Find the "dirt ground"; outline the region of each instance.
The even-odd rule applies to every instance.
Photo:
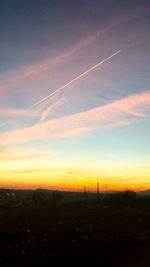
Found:
[[[28,203],[24,203],[16,206],[10,205],[0,207],[0,266],[4,267],[35,266],[56,266],[60,265],[71,266],[125,266],[133,266],[140,267],[150,266],[150,206],[148,202],[140,202],[129,205],[125,204],[107,203],[99,201],[78,201],[70,203],[60,203],[56,205],[44,205],[36,207]]]

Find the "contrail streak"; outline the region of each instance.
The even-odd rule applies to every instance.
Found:
[[[98,63],[97,64],[86,71],[79,75],[75,78],[70,81],[64,85],[60,87],[53,92],[48,95],[40,100],[41,101],[36,102],[32,107],[34,107],[40,104],[48,99],[52,96],[56,94],[70,85],[84,76],[90,72],[95,69],[99,66],[103,64],[103,63],[107,61],[121,52],[121,50],[118,50],[118,51],[114,53],[110,56]]]

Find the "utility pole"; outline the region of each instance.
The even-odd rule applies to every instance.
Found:
[[[87,199],[87,195],[86,186],[84,184],[84,201],[88,200]]]
[[[99,200],[99,182],[97,182],[97,200]]]

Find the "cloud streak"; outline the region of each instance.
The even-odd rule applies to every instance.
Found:
[[[22,147],[8,146],[0,146],[0,161],[4,161],[21,160],[28,160],[40,158],[53,156],[57,153],[56,152],[52,151],[45,151],[34,149]]]
[[[65,103],[66,99],[66,97],[62,97],[57,100],[55,100],[55,102],[51,104],[48,104],[48,107],[44,108],[44,111],[41,111],[40,122],[43,122],[47,117],[51,115],[60,107]]]
[[[6,108],[0,108],[0,118],[12,118],[27,117],[36,117],[40,116],[40,111],[34,110],[29,110],[25,109],[27,110],[22,109]],[[4,125],[6,123],[2,123],[4,124],[0,125],[0,127]]]
[[[57,56],[56,57],[44,60],[33,65],[31,65],[21,70],[21,69],[15,73],[9,73],[4,76],[5,77],[3,82],[0,85],[0,91],[4,91],[18,83],[21,82],[29,77],[36,77],[47,71],[49,71],[59,65],[69,60],[75,55],[83,48],[89,45],[95,41],[99,38],[100,34],[101,33],[97,32],[95,34],[87,36],[87,37],[79,41],[70,49],[66,51],[61,53]]]
[[[130,95],[119,100],[114,101],[106,105],[91,109],[87,111],[78,113],[60,118],[51,120],[44,122],[39,123],[31,127],[15,130],[0,135],[0,142],[5,143],[18,143],[36,140],[46,140],[67,138],[73,136],[78,136],[97,130],[128,125],[133,123],[140,122],[144,120],[150,120],[150,90],[149,90],[142,93]]]
[[[79,80],[90,72],[97,68],[101,65],[115,56],[121,52],[121,50],[118,50],[118,51],[114,53],[108,57],[98,63],[87,70],[70,81],[64,85],[60,87],[45,97],[40,100],[41,101],[36,102],[33,106],[34,107],[44,102],[51,97],[58,93],[72,84]]]

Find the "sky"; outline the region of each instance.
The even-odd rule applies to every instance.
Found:
[[[11,188],[45,188],[61,190],[83,190],[84,184],[88,190],[94,190],[98,181],[101,190],[105,190],[106,184],[109,190],[116,189],[122,190],[127,189],[141,190],[150,188],[150,144],[149,140],[150,132],[150,38],[149,32],[150,26],[150,1],[89,0],[72,1],[68,0],[28,0],[24,1],[14,0],[1,1],[0,16],[0,167],[0,187]]]

